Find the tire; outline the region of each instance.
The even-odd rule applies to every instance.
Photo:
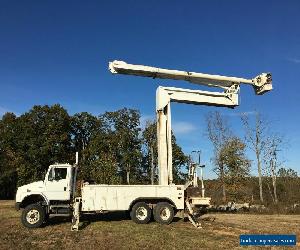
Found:
[[[30,204],[23,210],[21,218],[21,221],[24,226],[28,228],[36,228],[41,227],[41,226],[45,220],[46,216],[46,214],[44,208],[39,204]]]
[[[172,206],[167,202],[159,202],[154,208],[153,213],[155,221],[161,224],[169,224],[173,221],[174,215],[174,210]]]
[[[139,224],[146,224],[150,221],[151,217],[151,210],[149,206],[144,202],[137,202],[132,208],[130,214],[131,219],[136,223]]]

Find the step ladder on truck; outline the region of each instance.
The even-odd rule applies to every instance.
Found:
[[[195,227],[201,227],[195,216],[197,210],[202,207],[210,206],[210,197],[205,197],[202,188],[197,185],[196,164],[189,172],[189,178],[185,185],[176,185],[173,180],[172,165],[171,118],[171,102],[233,108],[238,106],[238,94],[240,84],[252,85],[256,94],[261,95],[272,90],[272,83],[271,74],[263,73],[252,79],[248,79],[174,70],[138,65],[128,64],[122,61],[114,61],[109,63],[109,68],[112,73],[164,79],[182,80],[201,85],[222,88],[223,92],[213,92],[170,87],[158,87],[156,93],[156,104],[158,151],[158,159],[159,181],[158,185],[112,185],[83,183],[80,197],[75,197],[78,165],[78,153],[75,165],[65,164],[58,164],[50,165],[44,180],[19,187],[16,196],[16,209],[23,209],[21,219],[24,226],[31,228],[39,227],[51,216],[62,216],[72,214],[72,230],[78,230],[80,215],[86,213],[100,213],[110,211],[129,211],[133,221],[142,224],[148,223],[153,214],[154,219],[161,224],[167,224],[171,223],[176,212],[181,212],[186,215]]]

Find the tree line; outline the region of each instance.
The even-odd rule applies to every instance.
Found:
[[[77,113],[71,116],[61,105],[57,104],[52,106],[35,106],[27,112],[19,116],[12,113],[5,113],[0,120],[0,199],[8,199],[13,198],[17,187],[34,181],[43,179],[49,165],[56,163],[75,163],[75,152],[79,152],[80,164],[79,179],[104,184],[158,184],[156,122],[149,121],[141,127],[140,120],[140,114],[138,110],[125,108],[96,116],[86,112]],[[234,133],[225,117],[218,112],[207,113],[206,122],[207,126],[206,134],[213,146],[213,155],[212,162],[218,179],[206,182],[207,195],[212,196],[214,201],[224,202],[231,201],[248,201],[264,203],[277,203],[283,201],[297,202],[300,198],[300,179],[294,170],[285,168],[280,156],[284,143],[283,137],[273,132],[267,122],[258,112],[251,118],[245,114],[241,116],[245,137],[241,138]],[[187,176],[187,169],[192,160],[186,155],[176,141],[176,137],[172,133],[174,183],[179,184],[185,183]],[[247,149],[252,150],[255,156],[255,160],[250,160],[247,155]],[[251,175],[251,169],[257,172],[257,177]]]

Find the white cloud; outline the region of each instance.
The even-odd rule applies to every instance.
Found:
[[[288,58],[287,60],[294,63],[299,64],[300,63],[300,59],[296,58]]]
[[[145,128],[147,122],[149,121],[153,121],[155,120],[155,116],[153,115],[149,115],[145,114],[147,115],[141,115],[140,120],[140,126],[141,128]]]
[[[242,112],[239,114],[246,115],[256,115],[259,113],[256,111],[245,111],[247,112]]]
[[[187,134],[196,130],[197,130],[197,127],[193,124],[188,122],[184,122],[180,121],[182,122],[173,122],[172,125],[172,129],[176,135],[183,134]]]
[[[239,112],[226,114],[223,116],[234,116],[232,117],[246,115],[248,116],[255,115],[259,112],[255,111],[247,111],[243,112]]]
[[[3,107],[0,107],[0,116],[3,116],[5,113],[10,112],[11,112],[11,111]]]
[[[13,113],[17,116],[19,116],[19,113],[15,112],[12,110],[8,109],[4,107],[1,107],[0,105],[0,118],[6,113],[8,112]]]
[[[172,128],[173,132],[177,135],[187,134],[196,130],[197,130],[197,127],[193,124],[188,122],[180,121],[172,121]],[[145,127],[147,122],[150,121],[156,121],[156,119],[154,115],[150,115],[146,114],[145,115],[141,115],[140,122],[140,126],[143,130]]]

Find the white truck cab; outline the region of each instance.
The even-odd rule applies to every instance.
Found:
[[[50,214],[58,214],[63,213],[68,214],[70,211],[70,202],[75,191],[75,186],[76,166],[68,164],[53,164],[55,165],[50,165],[43,181],[39,181],[18,187],[16,195],[16,209],[24,208],[22,219],[23,224],[28,227],[36,227],[41,225],[44,222],[37,219],[40,218],[46,218]]]
[[[52,200],[59,200],[63,201],[70,200],[71,191],[73,187],[72,184],[72,180],[71,176],[74,175],[74,171],[75,169],[72,165],[68,164],[56,164],[54,165],[50,165],[46,174],[44,181],[39,181],[35,182],[25,185],[21,186],[17,189],[16,198],[16,202],[18,206],[23,207],[28,199],[34,195],[36,196],[39,195],[44,198],[46,203]]]
[[[52,165],[50,166],[46,175],[44,183],[45,183],[45,193],[48,199],[51,200],[70,200],[73,186],[72,185],[72,174],[74,174],[74,169],[75,169],[72,165],[66,164],[62,164],[64,165]]]

